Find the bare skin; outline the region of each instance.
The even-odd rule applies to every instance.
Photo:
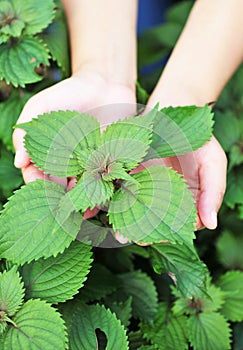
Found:
[[[74,109],[83,111],[107,104],[116,103],[124,103],[131,104],[135,103],[136,59],[136,1],[102,0],[63,0],[64,5],[68,20],[71,44],[72,66],[72,77],[52,87],[41,92],[28,101],[21,114],[18,123],[25,122],[42,113],[60,109]],[[243,30],[241,16],[242,0],[227,1],[217,0],[197,0],[189,17],[186,25],[155,89],[147,105],[152,108],[159,101],[161,107],[171,105],[197,105],[201,106],[208,102],[215,101],[230,77],[242,61],[243,55]],[[208,143],[198,150],[181,157],[164,158],[162,162],[183,174],[196,198],[198,213],[196,228],[206,227],[213,230],[217,225],[217,213],[220,207],[225,190],[227,161],[224,152],[214,136]],[[22,169],[24,180],[28,182],[45,176],[30,162],[23,145],[24,130],[16,129],[13,135],[13,140],[16,150],[15,166]],[[119,113],[113,115],[109,121],[98,115],[102,124],[106,124],[121,117]],[[134,109],[130,107],[122,113],[126,116],[135,113]],[[62,183],[66,187],[68,179],[51,179]]]

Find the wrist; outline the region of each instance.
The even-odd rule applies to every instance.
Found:
[[[64,4],[69,27],[72,71],[74,76],[78,75],[80,71],[93,71],[104,78],[107,81],[112,82],[126,86],[135,91],[135,85],[137,74],[136,69],[136,25],[137,1],[126,0],[122,1],[116,0],[62,0]]]
[[[155,106],[158,102],[161,109],[162,107],[175,106],[183,106],[190,105],[203,106],[208,103],[210,103],[216,100],[218,96],[208,94],[207,92],[205,93],[201,90],[190,86],[186,86],[178,83],[174,85],[166,84],[160,82],[156,87],[151,96],[148,102],[148,106],[151,108]]]
[[[103,86],[105,85],[110,86],[119,86],[128,90],[135,95],[136,93],[136,78],[129,77],[129,79],[125,79],[125,76],[123,75],[120,76],[116,74],[112,74],[112,71],[105,69],[105,67],[101,65],[99,61],[91,61],[87,62],[83,62],[77,69],[73,71],[72,76],[79,79],[85,78],[90,80],[88,81],[93,81],[94,85],[98,85]]]

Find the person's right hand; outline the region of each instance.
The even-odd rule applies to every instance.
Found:
[[[103,127],[121,118],[124,118],[136,113],[136,104],[135,89],[118,83],[105,80],[101,75],[87,71],[83,71],[55,85],[40,92],[31,98],[26,104],[16,124],[27,122],[41,114],[61,110],[76,110],[82,112],[88,112],[98,107],[114,104],[114,108],[109,109],[109,113],[102,114],[102,108],[97,108],[95,116]],[[46,175],[36,167],[31,161],[24,147],[23,139],[25,134],[24,130],[17,128],[13,134],[13,142],[16,150],[15,163],[15,167],[22,169],[23,178],[26,183],[36,180],[38,178],[48,178],[61,184],[66,187],[68,186],[68,179],[60,179]]]

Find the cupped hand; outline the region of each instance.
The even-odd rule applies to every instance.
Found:
[[[197,219],[195,223],[196,229],[199,230],[205,227],[209,229],[215,229],[217,225],[217,214],[222,202],[225,191],[226,185],[227,158],[222,148],[214,136],[212,139],[199,149],[193,152],[188,153],[184,155],[164,158],[152,159],[141,164],[131,172],[136,173],[151,166],[163,165],[171,168],[181,174],[182,174],[194,196],[196,202],[197,212]],[[121,243],[128,243],[128,239],[116,232],[116,239]],[[149,244],[143,243],[144,247]]]
[[[31,98],[26,104],[16,124],[27,122],[41,114],[61,110],[76,110],[82,112],[89,112],[93,110],[96,117],[103,128],[115,120],[129,116],[136,113],[136,100],[135,93],[131,87],[114,82],[108,81],[98,74],[92,72],[83,71],[55,85],[40,92]],[[38,178],[46,178],[59,183],[66,187],[68,186],[68,179],[61,179],[45,174],[36,167],[31,161],[24,147],[24,139],[25,131],[18,128],[13,132],[13,142],[16,150],[15,165],[17,168],[21,168],[24,180],[27,183],[35,180]],[[102,109],[102,106],[111,105],[113,104],[118,108]],[[102,110],[106,112],[102,114]]]
[[[226,187],[227,158],[221,146],[214,136],[213,136],[210,141],[199,149],[195,151],[181,156],[165,158],[161,160],[165,166],[170,167],[183,175],[193,194],[196,201],[196,205],[198,214],[196,224],[196,229],[198,230],[205,227],[209,229],[215,229],[217,225],[217,214],[222,202]]]

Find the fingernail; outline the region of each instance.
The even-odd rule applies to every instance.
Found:
[[[211,212],[210,217],[210,224],[208,228],[211,229],[215,229],[217,226],[217,213],[218,212],[215,211]]]
[[[125,237],[118,233],[118,231],[116,231],[115,234],[116,239],[119,243],[123,244],[127,244],[129,242],[128,238]]]
[[[21,156],[19,151],[16,151],[14,162],[15,167],[17,168],[21,168],[22,164],[21,163]]]

